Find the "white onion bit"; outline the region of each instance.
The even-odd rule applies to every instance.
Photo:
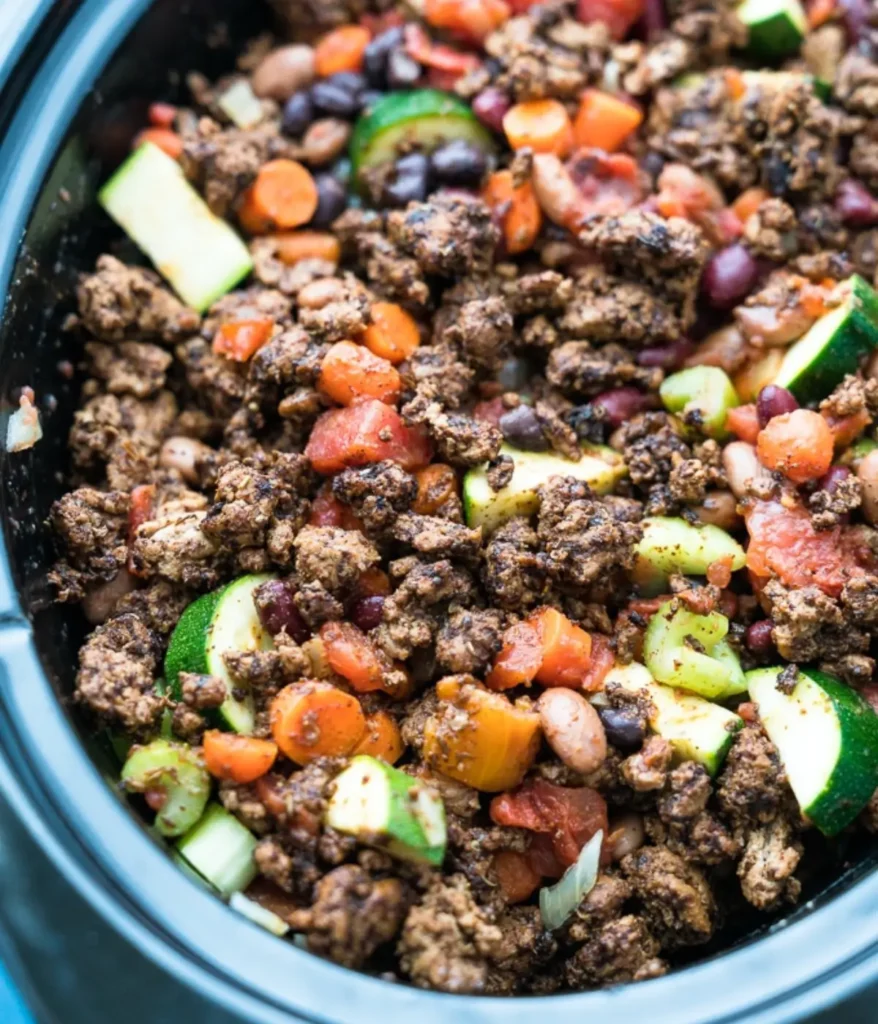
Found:
[[[8,422],[6,440],[6,447],[8,452],[19,452],[30,448],[43,437],[40,420],[39,411],[33,404],[32,395],[26,392],[21,396],[19,409],[12,414]]]

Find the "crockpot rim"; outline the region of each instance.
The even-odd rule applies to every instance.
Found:
[[[872,870],[814,911],[802,913],[734,949],[652,981],[595,992],[518,998],[452,996],[389,983],[333,965],[273,938],[233,912],[180,871],[97,772],[43,669],[11,575],[8,523],[4,515],[5,543],[0,564],[0,783],[13,798],[18,813],[41,846],[105,919],[152,959],[213,999],[219,997],[245,1011],[249,1020],[272,1022],[294,1018],[345,1023],[380,1015],[387,1024],[407,1024],[415,1012],[425,1024],[439,1024],[450,1012],[473,1024],[497,1019],[522,1024],[536,1011],[551,1009],[559,1024],[571,1024],[586,1012],[595,1020],[642,1016],[657,1024],[748,1021],[793,1021],[839,1001],[878,979],[878,934],[870,921],[878,920],[878,872]],[[84,97],[152,0],[84,0],[60,33],[26,90],[0,149],[0,294],[6,295],[24,231],[48,171]],[[51,3],[36,0],[37,20],[45,17]]]

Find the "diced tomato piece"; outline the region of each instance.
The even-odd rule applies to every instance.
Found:
[[[321,486],[312,502],[309,520],[309,525],[335,527],[347,530],[358,530],[363,532],[363,525],[361,521],[352,511],[350,507],[337,499],[332,492],[331,482],[328,481]]]
[[[329,475],[348,467],[362,466],[384,460],[395,461],[408,471],[424,468],[429,463],[432,452],[430,441],[423,428],[406,426],[394,408],[380,401],[372,399],[344,408],[329,411],[317,419],[304,452],[318,473]]]
[[[591,662],[591,636],[554,608],[545,608],[527,620],[538,632],[542,649],[542,660],[535,679],[546,686],[564,686],[580,689]]]
[[[631,209],[643,200],[644,192],[636,162],[626,154],[608,154],[592,149],[580,149],[567,164],[570,175],[578,189],[583,200],[581,214],[585,216],[601,215],[617,216]]]
[[[572,788],[557,786],[542,779],[531,779],[515,791],[500,794],[491,801],[490,816],[496,824],[522,828],[541,834],[547,834],[551,839],[553,853],[564,868],[574,863],[581,849],[597,831],[602,830],[605,838],[608,833],[607,806],[602,796],[594,789],[587,787]]]
[[[842,449],[852,444],[871,423],[872,419],[868,412],[864,409],[850,416],[840,417],[834,416],[826,412],[822,413],[828,424],[833,435],[835,449]]]
[[[502,398],[498,396],[495,398],[478,402],[473,410],[473,417],[477,419],[487,421],[495,426],[499,426],[499,420],[508,410],[504,404]]]
[[[537,675],[543,660],[543,648],[539,634],[534,626],[525,621],[512,626],[506,630],[503,639],[503,646],[485,680],[487,686],[494,690],[500,691],[520,685],[529,685]]]
[[[131,557],[131,551],[138,527],[152,518],[156,487],[153,483],[134,487],[131,492],[129,502],[127,541],[129,552],[127,568],[132,575],[139,576],[143,574],[137,570]]]
[[[566,869],[565,865],[560,861],[555,852],[551,834],[546,833],[533,833],[530,839],[526,854],[529,864],[534,872],[545,878],[552,879],[557,879],[561,877]]]
[[[349,682],[352,688],[358,692],[370,692],[384,689],[384,671],[389,667],[380,656],[377,650],[357,627],[348,622],[330,622],[320,628],[320,637],[324,646],[327,659],[332,670]]]
[[[177,114],[177,107],[168,103],[156,102],[151,104],[148,109],[148,119],[151,125],[158,128],[172,128]]]
[[[809,511],[801,505],[789,509],[777,501],[758,501],[745,510],[745,519],[750,538],[747,554],[747,563],[755,589],[775,574],[785,586],[796,588],[814,585],[830,596],[837,597],[849,579],[862,576],[876,565],[875,557],[858,530],[854,527],[840,526],[825,531],[814,531]]]
[[[584,691],[593,692],[600,690],[606,677],[615,664],[615,656],[609,638],[601,634],[595,633],[591,635],[592,644],[590,664],[583,677],[581,687]]]
[[[438,72],[448,72],[455,79],[479,66],[481,61],[475,54],[458,51],[444,44],[435,44],[421,27],[413,22],[405,25],[403,38],[406,52],[420,64]]]
[[[269,340],[274,328],[274,321],[268,318],[233,321],[223,324],[216,333],[213,340],[213,348],[214,352],[239,362],[245,362]]]
[[[133,148],[137,148],[145,142],[150,142],[175,160],[179,158],[183,150],[182,138],[170,128],[163,128],[156,127],[144,129],[134,139]]]
[[[615,39],[622,40],[630,29],[643,15],[645,7],[645,0],[577,0],[576,16],[579,21],[587,24],[598,21],[604,22]]]
[[[492,865],[498,883],[507,901],[511,904],[519,903],[528,899],[540,885],[541,875],[532,866],[526,854],[511,850],[502,850],[494,855]]]
[[[755,445],[760,430],[760,426],[755,404],[750,403],[730,409],[727,414],[726,423],[726,428],[742,440]]]

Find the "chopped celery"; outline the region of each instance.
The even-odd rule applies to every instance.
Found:
[[[211,781],[201,759],[192,748],[181,744],[173,744],[164,739],[157,739],[144,746],[133,747],[123,767],[121,775],[122,783],[129,792],[163,794],[164,800],[156,815],[155,828],[162,835],[168,837],[181,835],[201,818],[210,793]]]
[[[716,612],[700,616],[685,608],[680,601],[673,599],[660,607],[650,620],[644,639],[644,661],[655,679],[664,684],[696,693],[709,699],[721,699],[746,691],[746,681],[736,654],[725,639],[729,628],[728,618]]]
[[[710,366],[695,366],[683,370],[667,378],[660,387],[660,396],[667,410],[678,415],[688,426],[696,427],[709,436],[723,439],[728,433],[725,426],[728,411],[739,404],[738,396],[730,379],[721,368]]]
[[[850,465],[855,470],[863,458],[878,447],[878,443],[870,438],[865,437],[859,439],[845,451],[840,460],[842,464]]]
[[[733,572],[744,567],[746,556],[743,547],[724,530],[712,525],[695,526],[678,517],[648,517],[643,522],[643,536],[636,549],[637,561],[632,576],[645,593],[657,594],[666,589],[667,576],[672,573],[705,575],[711,563],[727,559]]]

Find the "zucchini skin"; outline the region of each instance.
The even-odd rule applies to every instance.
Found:
[[[203,675],[208,674],[207,659],[207,646],[204,640],[218,605],[227,587],[201,596],[186,608],[177,624],[171,637],[165,659],[164,670],[166,683],[173,698],[179,702],[182,696],[179,678],[180,672],[190,672]]]

